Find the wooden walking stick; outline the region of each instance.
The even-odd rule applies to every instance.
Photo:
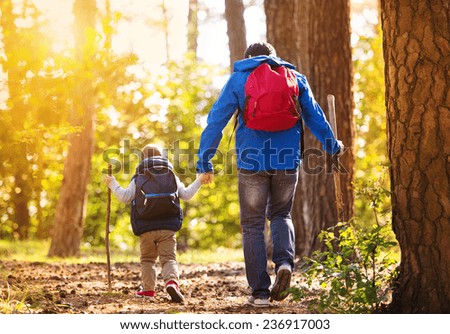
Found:
[[[109,293],[110,291],[111,293],[111,288],[110,257],[109,239],[110,229],[110,213],[111,207],[110,209],[111,203],[111,190],[108,186],[107,212],[106,219],[105,244],[106,244],[107,266],[108,288]],[[112,165],[108,163],[108,175],[111,176],[112,174]]]
[[[336,203],[337,213],[339,222],[343,222],[345,220],[344,213],[344,208],[342,195],[341,188],[339,170],[339,161],[337,155],[333,161],[333,164],[337,163],[337,166],[333,166],[333,173],[335,189]],[[337,130],[335,108],[335,99],[334,95],[329,94],[327,97],[328,106],[329,114],[329,121],[334,134],[337,139]]]

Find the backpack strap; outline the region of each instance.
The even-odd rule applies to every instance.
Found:
[[[230,147],[231,141],[234,134],[237,128],[238,124],[238,118],[241,113],[243,115],[242,109],[241,109],[238,101],[238,104],[237,110],[234,114],[235,118],[235,122],[232,133],[231,133],[228,144],[228,150]],[[248,100],[250,98],[246,97],[244,103],[244,110],[247,108]],[[245,120],[244,118],[244,122],[245,124]],[[236,98],[237,100],[237,97]]]
[[[300,127],[300,132],[301,130],[300,137],[300,159],[303,160],[304,156],[304,131],[303,120],[301,116],[299,117]]]
[[[295,109],[298,115],[298,119],[300,123],[300,159],[303,160],[304,156],[304,127],[303,123],[302,114],[301,116],[302,111],[301,107],[298,101],[299,98],[301,97],[302,93],[299,88],[299,96],[297,97],[293,96],[294,103]]]

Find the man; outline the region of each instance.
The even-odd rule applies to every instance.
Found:
[[[343,149],[342,143],[336,140],[322,110],[315,100],[305,76],[295,71],[295,67],[277,57],[274,47],[268,43],[256,43],[249,46],[245,52],[243,60],[235,62],[233,72],[207,117],[207,125],[202,134],[198,154],[197,173],[209,173],[211,182],[213,168],[211,162],[222,137],[222,131],[236,110],[239,110],[236,137],[236,149],[239,185],[238,186],[241,222],[243,237],[243,247],[247,280],[252,291],[249,304],[256,307],[269,307],[269,299],[280,301],[287,297],[286,290],[289,286],[294,263],[295,249],[295,235],[290,213],[297,182],[298,168],[301,159],[300,146],[301,121],[296,122],[291,128],[279,131],[256,130],[248,127],[246,112],[250,98],[245,94],[247,80],[252,72],[262,64],[266,63],[272,68],[284,67],[292,70],[294,82],[298,88],[298,102],[302,118],[330,155],[339,154]],[[275,264],[276,279],[272,287],[267,267],[266,245],[264,239],[264,229],[266,217],[270,222],[273,245],[273,254],[272,259]]]

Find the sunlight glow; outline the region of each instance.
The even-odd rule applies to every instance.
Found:
[[[106,113],[106,114],[110,119],[110,125],[115,126],[116,126],[119,124],[120,114],[113,105],[111,105],[107,108]]]
[[[138,55],[140,68],[135,71],[145,76],[142,68],[153,71],[158,70],[166,61],[165,37],[161,29],[162,20],[161,1],[135,0],[110,0],[112,12],[120,12],[121,18],[117,25],[116,34],[113,38],[112,47],[119,54],[133,52]],[[43,15],[43,19],[49,22],[48,34],[56,41],[51,45],[54,52],[61,53],[73,46],[72,27],[74,20],[72,11],[73,0],[60,1],[52,0],[32,0]],[[198,56],[208,63],[228,67],[229,59],[228,41],[226,24],[225,20],[211,20],[203,24],[207,14],[199,10],[199,21]],[[170,22],[168,28],[169,35],[168,50],[171,60],[182,61],[187,48],[187,30],[188,0],[164,0]],[[247,22],[247,43],[265,39],[265,14],[262,5],[249,7],[245,12],[245,18]],[[215,13],[224,13],[224,1],[210,0],[203,0],[206,6]],[[100,12],[104,9],[104,0],[97,0],[97,6]]]
[[[115,51],[119,53],[125,53],[134,52],[138,55],[140,67],[135,69],[136,73],[146,77],[144,69],[154,71],[160,69],[166,60],[166,55],[164,35],[161,29],[162,15],[161,6],[162,0],[155,1],[141,0],[110,0],[112,12],[120,12],[121,16],[112,44]],[[203,11],[199,11],[199,23],[198,56],[208,63],[228,67],[229,57],[227,30],[225,20],[210,20],[204,23],[207,14]],[[73,0],[60,1],[52,0],[32,0],[43,15],[43,19],[47,20],[50,25],[49,32],[55,39],[53,46],[54,52],[62,52],[73,46],[72,27],[74,19],[72,11]],[[182,61],[187,47],[187,27],[188,0],[164,0],[170,22],[168,27],[169,33],[169,54],[172,60]],[[247,42],[252,43],[256,41],[265,39],[266,30],[264,9],[261,1],[255,6],[248,7],[245,12],[247,35]],[[358,41],[360,35],[369,36],[373,35],[371,25],[378,22],[378,14],[372,5],[362,9],[362,15],[352,15],[351,24],[353,31],[358,33],[352,33],[352,46]],[[224,13],[224,2],[215,0],[203,0],[204,4],[214,13]],[[352,0],[352,5],[363,6],[372,0]],[[105,0],[96,0],[100,12],[104,9]]]

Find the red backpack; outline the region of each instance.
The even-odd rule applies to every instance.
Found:
[[[249,76],[245,85],[245,96],[246,96],[243,113],[243,118],[244,122],[247,127],[255,130],[276,131],[286,130],[293,127],[300,118],[300,107],[298,101],[299,93],[299,89],[295,75],[291,70],[283,66],[272,67],[268,64],[264,63],[256,68]]]

